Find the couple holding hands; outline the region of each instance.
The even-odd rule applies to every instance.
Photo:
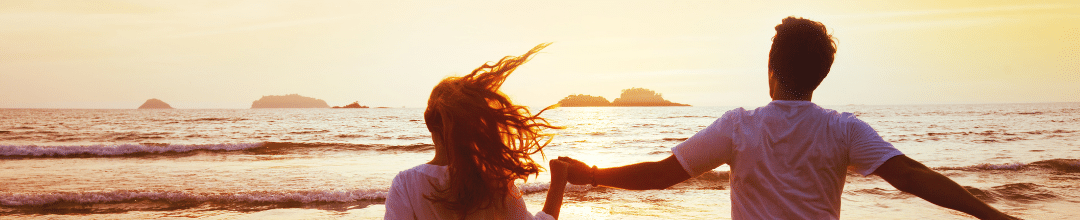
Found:
[[[394,178],[386,200],[385,219],[558,219],[566,184],[605,186],[632,190],[663,189],[725,164],[731,165],[732,214],[734,219],[839,219],[840,204],[847,171],[851,170],[863,175],[877,175],[898,189],[915,195],[937,205],[967,213],[981,219],[1014,219],[979,200],[954,181],[905,156],[868,125],[851,114],[822,108],[811,102],[813,92],[830,71],[837,45],[821,23],[801,18],[787,17],[777,27],[769,57],[769,85],[772,102],[765,106],[750,110],[739,108],[728,111],[713,123],[672,149],[673,155],[663,160],[601,169],[567,157],[551,160],[547,168],[551,173],[551,183],[543,210],[534,215],[527,210],[520,191],[513,182],[541,172],[542,167],[529,156],[540,151],[553,137],[543,129],[559,129],[540,116],[547,108],[533,114],[524,106],[514,105],[499,89],[509,74],[548,44],[540,44],[522,56],[508,56],[493,64],[485,64],[465,76],[445,78],[432,90],[424,116],[435,146],[435,157],[429,162],[401,172]]]

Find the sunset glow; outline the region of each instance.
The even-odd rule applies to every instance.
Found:
[[[421,1],[195,1],[15,1],[0,1],[0,108],[135,108],[148,99],[158,98],[177,108],[247,108],[261,96],[295,94],[322,99],[333,107],[358,101],[362,106],[423,107],[431,89],[442,77],[465,74],[485,62],[522,53],[542,42],[554,43],[513,75],[503,88],[519,104],[548,106],[573,93],[617,98],[620,90],[639,86],[662,93],[667,100],[698,106],[758,106],[767,102],[766,63],[773,27],[788,15],[822,21],[838,41],[838,51],[832,71],[813,98],[822,105],[889,104],[1080,102],[1080,4],[1068,1],[984,1],[949,4],[936,1],[825,2],[775,1],[749,3],[722,1],[568,1],[539,2],[477,1],[448,3]]]

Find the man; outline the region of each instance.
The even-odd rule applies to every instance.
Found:
[[[772,103],[753,110],[739,108],[729,111],[709,126],[672,149],[673,155],[661,161],[640,163],[619,167],[599,169],[569,158],[559,158],[570,164],[568,180],[574,184],[590,184],[637,190],[666,188],[725,164],[731,166],[732,214],[734,219],[838,219],[846,172],[850,169],[863,175],[878,175],[899,190],[913,194],[937,205],[967,213],[982,219],[1012,219],[976,198],[952,180],[907,157],[883,139],[867,124],[850,113],[841,113],[820,107],[811,102],[813,92],[830,71],[836,49],[834,41],[822,23],[788,16],[777,26],[769,59],[769,86]]]

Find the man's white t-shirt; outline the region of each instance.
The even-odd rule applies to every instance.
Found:
[[[727,112],[712,124],[672,149],[675,156],[690,176],[696,176],[713,169],[723,164],[729,164],[731,168],[730,182],[731,186],[732,214],[734,219],[839,219],[841,198],[847,170],[851,169],[863,175],[869,175],[887,160],[902,153],[880,137],[870,126],[850,113],[841,113],[820,107],[809,101],[782,101],[778,100],[753,110],[738,108]]]

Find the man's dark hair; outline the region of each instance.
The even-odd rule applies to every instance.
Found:
[[[830,71],[836,50],[836,44],[824,25],[818,22],[802,18],[788,17],[783,19],[781,24],[775,27],[777,33],[773,38],[773,42],[769,56],[769,69],[772,73],[774,78],[793,92],[813,92]]]

